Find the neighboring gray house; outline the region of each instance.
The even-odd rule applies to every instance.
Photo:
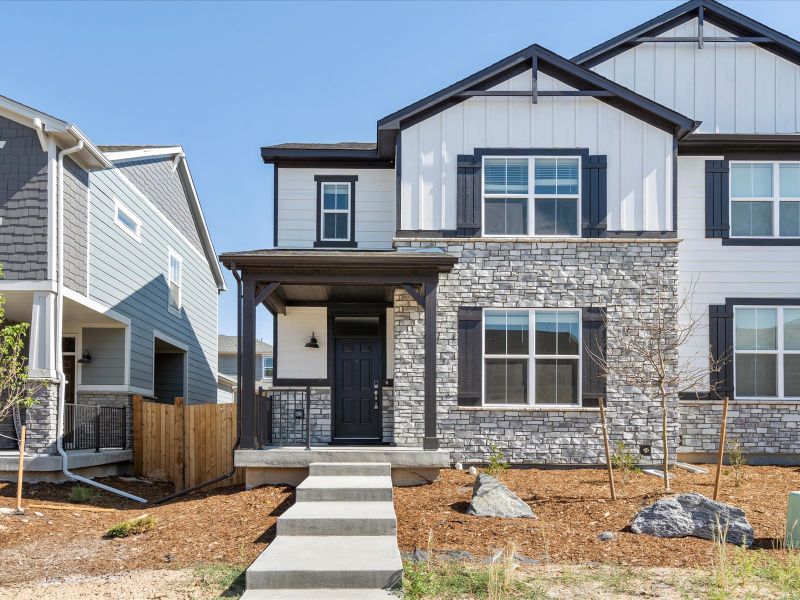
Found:
[[[707,361],[709,348],[723,363],[715,396],[705,384],[683,398],[674,389],[669,399],[671,447],[688,460],[708,460],[717,446],[722,394],[733,399],[728,434],[740,441],[753,462],[800,460],[800,132],[800,43],[714,0],[692,0],[570,60],[534,44],[378,121],[375,143],[289,143],[261,148],[262,161],[274,166],[275,248],[225,253],[221,261],[242,279],[243,365],[253,363],[257,306],[265,304],[274,316],[274,377],[270,405],[253,398],[254,371],[242,367],[242,439],[235,464],[254,472],[280,461],[264,444],[304,443],[308,417],[313,444],[378,444],[446,451],[451,460],[485,462],[492,442],[515,463],[597,464],[602,461],[598,414],[598,400],[606,399],[612,439],[662,455],[660,410],[631,388],[601,377],[588,350],[604,351],[611,362],[640,360],[606,344],[625,310],[666,283],[675,301],[696,281],[692,309],[705,325],[668,361]],[[310,411],[294,398],[308,385],[311,389]],[[385,453],[396,466],[406,455]],[[447,67],[447,54],[429,61]]]
[[[217,402],[217,296],[225,287],[184,153],[180,146],[96,146],[73,125],[0,96],[0,262],[5,268],[5,279],[0,280],[0,292],[5,296],[7,319],[31,322],[28,347],[30,373],[47,382],[38,404],[28,412],[30,471],[59,470],[61,458],[56,455],[57,422],[65,422],[64,447],[79,450],[96,445],[92,422],[99,409],[102,447],[112,449],[92,458],[92,465],[130,459],[132,395],[154,396],[165,402],[182,395],[190,402]],[[63,372],[65,412],[58,415],[58,382]],[[0,424],[4,434],[14,436],[16,427],[12,421]],[[0,449],[14,449],[16,441],[0,437]],[[0,453],[0,476],[13,462]],[[85,460],[85,452],[69,463],[78,469]]]
[[[218,402],[230,402],[237,400],[236,391],[238,357],[237,336],[220,335],[218,337],[218,369],[219,373]],[[273,347],[261,340],[257,340],[255,357],[256,381],[256,388],[270,388],[272,384],[273,360]]]

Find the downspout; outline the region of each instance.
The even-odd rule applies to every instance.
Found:
[[[237,282],[237,390],[240,395],[241,391],[241,352],[238,351],[241,347],[242,327],[242,308],[241,304],[243,300],[242,279],[234,263],[231,270]],[[154,501],[154,504],[160,504],[185,495],[202,488],[229,478],[233,476],[236,471],[235,465],[229,472],[220,476],[178,492],[166,496]],[[232,453],[235,459],[235,452],[239,446],[241,435],[241,403],[237,400],[237,433],[235,442],[232,449]]]
[[[60,350],[63,331],[64,241],[64,212],[63,208],[64,188],[63,161],[65,156],[78,152],[84,147],[83,141],[79,140],[75,146],[63,150],[58,154],[57,163],[57,204],[56,208],[57,222],[56,240],[57,248],[57,275],[55,329],[56,369],[58,384],[57,434],[57,449],[62,458],[62,471],[64,475],[72,479],[107,491],[141,503],[148,503],[146,499],[134,495],[75,474],[68,469],[68,455],[63,448],[66,376],[63,370],[63,356]]]

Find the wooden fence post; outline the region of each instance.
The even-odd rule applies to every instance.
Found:
[[[174,482],[176,492],[184,491],[186,484],[185,461],[186,454],[185,447],[186,441],[186,412],[185,399],[181,397],[175,397],[175,404],[173,430],[175,434],[174,446],[175,450],[175,464],[174,468],[175,478]]]
[[[142,405],[143,399],[141,395],[133,395],[133,402],[132,418],[133,422],[133,448],[134,470],[136,475],[140,477],[144,476],[143,469],[143,428]]]

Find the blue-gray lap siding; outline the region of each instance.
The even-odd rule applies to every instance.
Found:
[[[121,328],[82,328],[82,343],[83,349],[89,352],[92,358],[91,363],[81,364],[81,384],[86,385],[124,385],[125,353],[125,330]]]
[[[165,218],[135,192],[115,168],[91,173],[89,296],[131,319],[131,344],[130,385],[149,390],[153,388],[153,338],[155,329],[188,347],[188,385],[187,398],[192,402],[215,402],[217,393],[217,289],[209,263],[196,246],[167,224]],[[183,258],[182,304],[179,316],[168,310],[167,275],[169,247]],[[114,223],[114,198],[118,199],[141,220],[141,243],[135,240]],[[140,190],[155,205],[157,198]]]
[[[6,279],[17,280],[42,280],[47,278],[47,264],[48,210],[47,203],[48,155],[41,147],[35,130],[0,116],[0,142],[6,142],[0,150],[0,247],[0,263],[4,266]]]

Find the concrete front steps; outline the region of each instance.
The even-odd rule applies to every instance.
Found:
[[[391,464],[384,463],[311,463],[308,476],[296,489],[296,503],[277,519],[277,537],[246,571],[247,590],[242,600],[313,598],[359,599],[363,600],[394,597],[387,589],[399,586],[402,573],[402,564],[396,538],[396,517],[392,501]]]

